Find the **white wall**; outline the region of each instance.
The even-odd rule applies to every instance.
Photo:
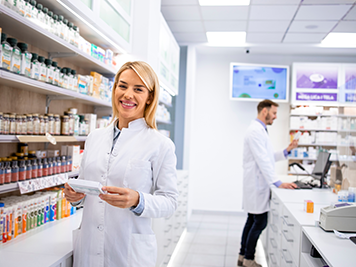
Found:
[[[189,126],[186,130],[186,135],[190,136],[189,142],[185,144],[185,151],[189,151],[187,158],[189,162],[185,162],[183,168],[189,170],[190,183],[189,194],[189,208],[195,210],[228,211],[242,211],[242,156],[243,140],[246,129],[257,114],[256,107],[258,103],[234,101],[229,100],[229,63],[234,62],[276,64],[290,65],[294,62],[356,62],[356,57],[308,56],[279,55],[263,54],[257,55],[226,52],[220,48],[201,49],[197,48],[197,53],[188,53],[187,82],[189,74],[194,84],[187,84],[186,117],[189,117]],[[278,111],[278,117],[273,126],[269,126],[269,134],[275,149],[283,149],[287,147],[289,139],[289,104],[281,104]],[[287,161],[276,163],[276,170],[278,174],[287,174]]]

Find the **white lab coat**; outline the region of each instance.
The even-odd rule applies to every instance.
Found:
[[[269,136],[262,124],[254,119],[247,130],[244,141],[243,156],[243,208],[246,213],[259,214],[269,211],[270,187],[271,185],[279,180],[276,175],[275,170],[275,161],[285,159],[283,151],[278,152],[274,152]]]
[[[97,129],[88,136],[82,161],[79,179],[99,181],[104,185],[110,186],[125,187],[142,192],[145,200],[145,208],[142,214],[138,216],[128,209],[123,209],[110,205],[96,196],[87,195],[84,201],[83,217],[81,225],[73,234],[74,266],[79,267],[114,267],[151,267],[155,266],[157,251],[156,239],[151,227],[151,218],[172,216],[177,206],[178,191],[177,187],[176,158],[174,151],[174,145],[172,141],[155,130],[148,127],[144,119],[139,119],[130,123],[128,128],[122,130],[112,151],[113,137],[113,124],[104,129]]]

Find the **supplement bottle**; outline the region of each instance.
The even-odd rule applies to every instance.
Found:
[[[47,82],[51,84],[53,84],[53,73],[52,60],[50,59],[45,59],[46,71]]]
[[[4,135],[8,135],[9,134],[9,130],[10,124],[9,116],[8,114],[4,114],[3,117],[3,133]]]
[[[17,45],[17,39],[13,38],[7,38],[7,42],[9,43],[12,48],[12,53],[10,67],[10,71],[19,74],[21,69],[21,51],[19,47]]]
[[[5,181],[5,177],[4,164],[5,162],[0,161],[0,185],[3,185]],[[1,220],[2,220],[1,216],[0,219]],[[1,239],[1,235],[0,233],[0,237]],[[0,230],[1,232],[1,228]]]
[[[19,181],[25,181],[26,179],[26,161],[24,160],[20,160],[19,163]]]
[[[44,135],[45,133],[44,117],[45,116],[41,115],[39,116],[40,124],[39,133],[40,135]]]
[[[24,4],[25,16],[27,18],[31,18],[31,9],[32,7],[30,3],[30,0],[24,0]]]
[[[49,132],[49,129],[48,116],[44,116],[44,130],[45,134]]]
[[[27,116],[23,115],[22,118],[22,135],[27,135]]]
[[[73,90],[73,80],[71,72],[71,69],[70,68],[66,68],[66,73],[68,78],[67,89]]]
[[[22,133],[22,115],[16,115],[16,135],[21,135]]]
[[[78,92],[78,78],[76,74],[76,70],[71,70],[72,84],[73,90],[76,92]]]
[[[61,173],[63,173],[67,172],[67,161],[66,156],[62,156],[61,165]]]
[[[44,15],[44,28],[47,30],[51,29],[49,28],[50,26],[49,27],[50,23],[50,19],[48,15],[48,9],[47,7],[43,7],[42,12]]]
[[[47,158],[43,158],[45,159],[42,159],[42,163],[43,161],[42,166],[43,166],[42,173],[43,176],[47,176],[49,175],[48,164]]]
[[[26,160],[26,179],[29,180],[33,178],[32,175],[32,167],[31,160]]]
[[[20,143],[20,151],[22,152],[19,152],[24,154],[24,157],[28,157],[28,144],[26,143]]]
[[[73,26],[74,36],[74,43],[75,47],[79,48],[80,36],[79,31],[79,27],[75,26]]]
[[[27,77],[31,77],[31,64],[32,54],[27,51],[28,47],[29,46],[25,43],[18,43],[18,45],[17,45],[21,50],[21,67],[20,74],[21,74]]]
[[[45,16],[42,10],[43,9],[43,5],[39,3],[37,5],[37,19],[40,23],[40,24],[43,28],[45,24]]]
[[[8,36],[4,33],[1,34],[2,53],[1,58],[2,56],[2,68],[6,70],[10,71],[11,66],[12,50],[13,50],[10,44],[6,41],[7,37]]]
[[[74,45],[75,42],[74,41],[75,36],[74,35],[73,23],[72,22],[68,22],[68,39],[70,44]]]
[[[37,14],[38,12],[36,6],[37,2],[35,0],[31,0],[30,2],[31,6],[30,8],[31,16],[30,18],[36,20],[37,20]]]
[[[69,31],[68,26],[68,21],[67,19],[63,19],[63,28],[62,32],[63,30],[64,37],[63,39],[68,42],[69,42],[68,31]]]
[[[45,63],[44,64],[45,58],[41,56],[38,56],[39,65],[40,75],[39,80],[45,82],[47,82],[47,78],[46,73],[47,75],[47,69]]]
[[[40,121],[38,115],[39,114],[33,114],[33,134],[35,135],[39,135],[40,131]]]
[[[11,170],[12,172],[11,165],[11,160],[7,159],[5,165],[4,170],[5,174],[5,178],[4,183],[7,184],[11,183],[11,179],[12,175]]]
[[[17,160],[13,160],[12,162],[11,177],[11,181],[12,183],[17,182],[18,182],[19,178],[19,171],[18,162]]]
[[[38,178],[43,177],[43,166],[42,161],[41,159],[37,159],[37,176]]]
[[[4,113],[0,112],[0,135],[3,134],[4,130],[4,125],[3,114]]]
[[[54,170],[53,166],[54,167],[53,163],[52,158],[49,158],[47,159],[48,163],[48,175],[53,175],[53,170],[54,172],[53,168]]]
[[[11,135],[15,135],[16,133],[16,124],[15,115],[10,115],[9,118],[9,134]]]
[[[59,15],[58,18],[58,29],[59,37],[63,39],[64,39],[64,31],[63,33],[64,27],[63,21],[64,17],[61,15]]]
[[[59,155],[56,159],[57,163],[57,174],[60,174],[62,171],[62,165],[61,167],[62,163],[61,158]]]
[[[62,87],[68,89],[68,81],[67,70],[66,68],[62,68],[61,71],[61,75],[60,75],[62,83],[61,84]]]
[[[54,133],[54,119],[53,114],[47,114],[48,120],[48,131],[52,136]]]
[[[36,53],[32,53],[31,66],[31,78],[36,79],[34,80],[39,80],[40,78],[40,67],[41,63],[38,60],[38,55]]]
[[[61,125],[60,116],[57,114],[55,114],[54,117],[54,135],[58,135],[56,136],[60,135],[61,131]]]
[[[31,160],[32,170],[32,178],[37,178],[38,176],[38,168],[37,159],[33,159]]]
[[[59,26],[58,15],[55,14],[52,16],[53,20],[52,28],[53,34],[55,34],[57,36],[59,36]]]
[[[58,85],[59,83],[59,74],[60,70],[58,70],[57,62],[53,61],[52,60],[53,74],[53,83],[54,85]]]
[[[27,133],[28,135],[32,135],[33,133],[33,119],[31,114],[27,114],[26,116],[27,120]]]
[[[36,155],[36,151],[32,150],[33,151],[28,151],[28,158],[31,159],[36,159],[37,158]]]

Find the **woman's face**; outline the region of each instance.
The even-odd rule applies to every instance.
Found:
[[[143,117],[146,105],[151,103],[151,96],[148,89],[144,84],[137,74],[131,69],[127,69],[121,73],[117,85],[115,89],[115,101],[116,107],[119,113],[119,127],[127,127],[129,122]]]

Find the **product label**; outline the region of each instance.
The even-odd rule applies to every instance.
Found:
[[[27,134],[32,135],[33,133],[33,123],[31,120],[27,122]]]
[[[32,54],[28,53],[26,53],[24,57],[23,57],[21,69],[21,74],[23,74],[27,77],[31,77],[31,62]]]
[[[34,166],[32,166],[32,178],[37,178],[38,172],[37,168]]]
[[[16,123],[14,122],[10,122],[10,129],[9,130],[10,134],[15,134],[16,130]]]
[[[21,52],[17,49],[13,49],[12,59],[11,62],[11,66],[10,70],[15,73],[20,73],[21,67]]]
[[[10,70],[11,64],[12,48],[7,44],[3,44],[2,47],[2,68],[9,70]]]
[[[53,78],[54,82],[53,80],[54,85],[58,85],[59,83],[59,72],[58,71],[54,71]]]
[[[32,170],[31,169],[27,169],[26,174],[26,178],[27,180],[32,179]]]
[[[33,134],[38,135],[40,130],[40,123],[37,121],[33,123]]]
[[[25,135],[27,134],[27,122],[25,122],[21,124],[23,125],[22,126],[21,133]]]
[[[16,133],[17,135],[21,135],[22,131],[22,122],[17,122],[16,125]]]
[[[53,69],[50,67],[48,67],[47,70],[47,82],[51,83],[52,85],[53,83]]]
[[[23,181],[26,180],[26,175],[25,168],[20,168],[19,171],[19,181]]]
[[[37,172],[38,177],[42,177],[43,175],[43,169],[42,168],[38,168],[38,174]]]
[[[31,78],[38,80],[40,79],[40,72],[38,63],[32,63]]]
[[[19,178],[19,174],[17,169],[13,169],[12,171],[11,178],[11,182],[18,182]]]
[[[45,66],[40,66],[40,80],[46,82],[47,80],[47,75],[46,77],[47,71],[47,70]]]

